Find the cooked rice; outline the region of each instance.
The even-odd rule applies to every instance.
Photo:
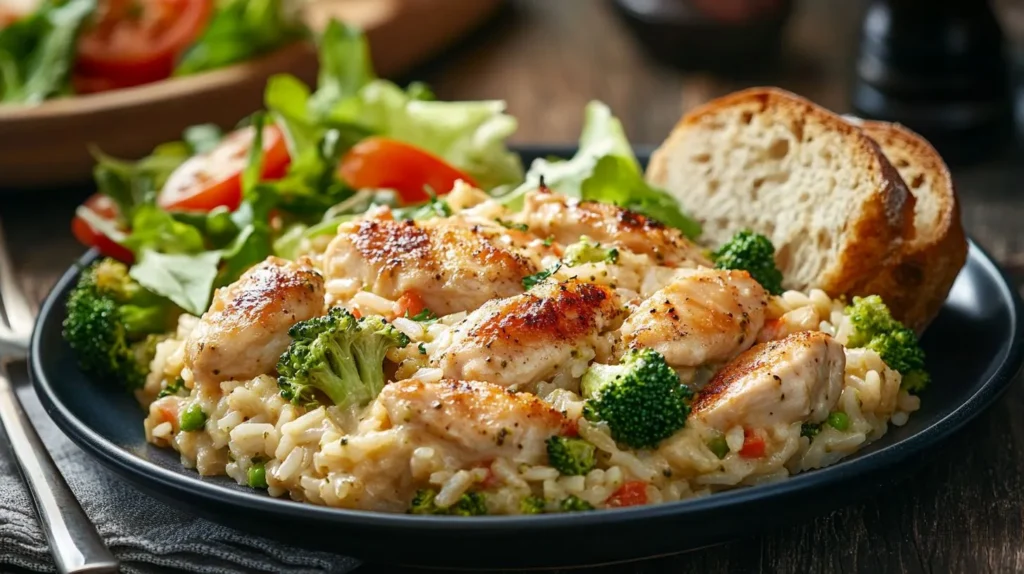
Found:
[[[901,375],[887,367],[876,352],[865,349],[847,349],[844,387],[836,407],[849,417],[849,427],[842,432],[825,424],[813,439],[801,435],[801,423],[765,428],[766,457],[747,459],[738,454],[744,443],[744,428],[736,426],[723,434],[730,451],[720,460],[707,445],[719,433],[695,420],[652,451],[620,449],[604,423],[593,423],[582,417],[584,402],[569,386],[552,380],[537,393],[578,424],[579,434],[599,449],[598,467],[584,476],[563,476],[552,467],[520,465],[501,457],[486,467],[467,465],[459,451],[390,423],[383,407],[373,404],[362,412],[342,412],[330,406],[307,409],[287,403],[280,395],[276,380],[267,374],[249,380],[197,385],[183,362],[184,343],[197,318],[185,316],[173,337],[159,344],[141,399],[150,404],[145,426],[148,441],[178,450],[183,464],[205,476],[225,474],[244,485],[253,464],[264,463],[269,494],[322,505],[404,512],[415,489],[431,486],[437,489],[435,503],[444,508],[471,490],[484,492],[489,513],[516,514],[526,496],[544,496],[549,511],[557,511],[557,502],[572,494],[600,509],[626,481],[644,481],[649,503],[704,496],[723,489],[783,480],[791,474],[831,465],[884,435],[890,422],[901,426],[919,406],[919,398],[899,390]],[[842,300],[834,300],[818,289],[805,294],[792,291],[771,299],[762,340],[777,339],[801,330],[822,330],[845,344],[851,329]],[[440,370],[429,367],[427,359],[447,330],[466,315],[461,313],[427,324],[398,318],[394,324],[413,341],[407,348],[392,350],[387,357],[397,365],[395,379],[415,377],[428,382],[441,379]],[[208,417],[201,431],[184,432],[179,429],[177,413],[197,402]],[[367,312],[387,312],[394,302],[361,292],[356,303]],[[157,393],[180,378],[187,393],[153,400]],[[687,370],[683,380],[704,381],[710,373]],[[592,357],[583,357],[571,376],[580,377]]]

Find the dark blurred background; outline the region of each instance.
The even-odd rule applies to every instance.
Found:
[[[779,85],[836,111],[899,121],[926,133],[954,163],[975,163],[1008,153],[1010,146],[1012,90],[1008,81],[1024,53],[1024,1],[1010,0],[741,0],[512,0],[491,23],[410,76],[430,82],[442,99],[504,98],[521,123],[516,142],[571,142],[578,134],[583,104],[593,97],[607,102],[622,119],[634,143],[659,143],[684,111],[713,97],[752,85]]]
[[[853,105],[857,88],[880,82],[893,97],[896,113],[885,119],[905,121],[916,129],[938,126],[939,139],[928,133],[951,165],[966,228],[1016,278],[1024,281],[1024,180],[1024,91],[1024,0],[794,0],[772,47],[757,46],[735,66],[716,66],[714,60],[725,38],[743,44],[745,33],[729,35],[730,18],[716,20],[694,8],[749,2],[761,6],[763,16],[790,4],[783,0],[510,0],[488,24],[406,77],[430,82],[441,99],[504,98],[521,126],[512,141],[521,144],[574,142],[579,134],[584,104],[591,99],[604,100],[621,119],[632,142],[640,147],[660,144],[684,112],[712,98],[753,85],[778,85],[840,113],[857,113]],[[623,16],[623,5],[653,6],[673,4],[684,13],[684,24],[677,33],[676,55],[659,51],[631,19]],[[869,10],[897,12],[877,28],[875,39],[862,42]],[[967,117],[966,126],[981,125],[979,133],[961,137],[955,129],[940,129]],[[874,57],[874,76],[857,70],[867,59],[869,72]],[[927,121],[906,121],[922,110]],[[706,70],[694,69],[693,62],[709,64]]]

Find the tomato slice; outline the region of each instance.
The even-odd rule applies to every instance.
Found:
[[[404,205],[426,202],[430,197],[425,187],[429,186],[438,195],[447,194],[459,179],[471,185],[476,185],[475,181],[467,175],[434,155],[417,147],[392,139],[376,136],[365,139],[349,150],[342,160],[338,174],[347,184],[356,189],[395,189]]]
[[[749,428],[744,428],[744,441],[739,453],[740,456],[746,458],[759,458],[765,456],[766,444],[764,438],[757,432]]]
[[[214,0],[107,0],[100,3],[94,22],[79,38],[76,71],[79,75],[96,78],[108,78],[120,86],[145,84],[170,77],[178,58],[201,33],[212,15]]]
[[[645,482],[641,481],[627,481],[606,500],[606,504],[611,507],[624,507],[642,505],[647,503],[647,486]]]
[[[131,263],[134,257],[132,252],[115,241],[80,215],[76,214],[72,221],[72,232],[78,241],[87,246],[97,248],[103,255],[114,258],[126,263]],[[113,226],[117,226],[118,212],[116,204],[107,196],[100,194],[94,194],[79,208],[90,211],[94,216],[103,221],[108,222]]]
[[[190,158],[172,173],[157,198],[157,204],[167,210],[190,211],[209,211],[217,207],[224,206],[231,210],[237,209],[241,200],[241,175],[247,165],[249,152],[255,135],[254,127],[246,127],[231,133],[213,150]],[[287,169],[290,160],[284,136],[276,124],[263,127],[263,179],[274,179],[282,177]]]

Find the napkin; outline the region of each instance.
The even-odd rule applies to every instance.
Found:
[[[292,574],[341,574],[354,569],[360,564],[353,558],[299,549],[202,520],[164,504],[138,491],[102,467],[67,439],[47,416],[31,388],[26,385],[27,375],[22,365],[12,365],[11,373],[29,416],[71,488],[109,547],[121,561],[122,571],[144,573],[170,570],[211,574],[262,572]],[[22,480],[5,436],[0,432],[0,571],[6,571],[12,566],[39,572],[54,572],[54,567],[29,494]]]

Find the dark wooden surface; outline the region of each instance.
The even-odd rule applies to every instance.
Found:
[[[493,24],[415,75],[431,84],[444,99],[504,98],[521,123],[515,142],[571,143],[578,135],[584,102],[596,98],[607,102],[622,119],[632,142],[655,145],[665,136],[683,111],[709,98],[747,85],[776,83],[841,112],[846,110],[861,2],[850,0],[809,0],[801,3],[787,33],[782,67],[745,80],[724,80],[701,74],[682,74],[650,61],[612,13],[609,2],[594,0],[523,0]],[[789,573],[820,572],[1024,572],[1024,389],[1018,384],[987,413],[946,444],[915,477],[887,493],[807,523],[685,555],[585,571],[589,572],[691,572],[714,573],[759,571]],[[969,233],[1021,279],[1024,275],[1024,151],[1014,146],[981,164],[954,170]],[[38,299],[81,250],[66,231],[75,206],[85,193],[85,189],[0,197],[0,209],[24,283]],[[1009,27],[1024,20],[1011,3],[1001,2]],[[359,570],[367,574],[394,572],[393,568],[369,564]],[[458,551],[458,540],[438,552]]]

